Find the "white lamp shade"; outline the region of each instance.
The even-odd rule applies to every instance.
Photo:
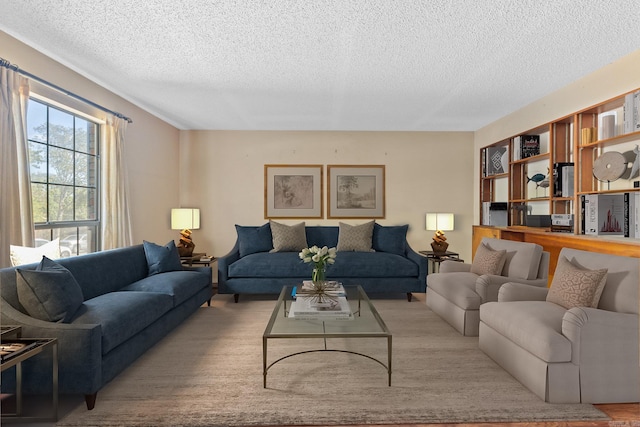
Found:
[[[426,213],[426,230],[433,230],[450,231],[454,230],[454,213]]]
[[[171,228],[176,230],[189,229],[200,229],[200,213],[199,209],[193,208],[177,208],[171,210]]]

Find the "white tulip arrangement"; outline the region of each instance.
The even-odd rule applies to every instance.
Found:
[[[315,245],[309,248],[304,248],[299,254],[300,259],[305,263],[314,263],[314,269],[312,279],[314,281],[321,281],[325,280],[324,273],[327,265],[333,265],[337,256],[337,252],[335,247],[329,248],[325,246],[321,248]]]

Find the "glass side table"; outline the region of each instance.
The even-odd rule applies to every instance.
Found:
[[[428,273],[435,273],[439,272],[440,263],[444,261],[449,260],[460,262],[464,262],[465,261],[459,258],[459,254],[455,252],[447,251],[443,253],[437,253],[433,251],[419,251],[419,253],[427,257],[429,262],[429,269]]]

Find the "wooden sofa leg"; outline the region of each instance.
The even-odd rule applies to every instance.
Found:
[[[90,410],[94,409],[97,396],[97,391],[96,393],[85,395],[85,400],[87,409]]]
[[[239,294],[234,294],[234,302],[237,303],[238,303],[239,299]]]
[[[407,301],[410,302],[412,301],[412,294],[413,293],[409,292],[407,294]]]

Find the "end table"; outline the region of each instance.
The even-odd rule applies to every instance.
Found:
[[[444,261],[449,260],[460,262],[464,262],[465,261],[459,258],[459,254],[455,252],[447,251],[443,253],[437,253],[433,251],[419,251],[419,253],[427,257],[429,262],[430,268],[428,273],[437,273],[439,270],[440,263]]]

